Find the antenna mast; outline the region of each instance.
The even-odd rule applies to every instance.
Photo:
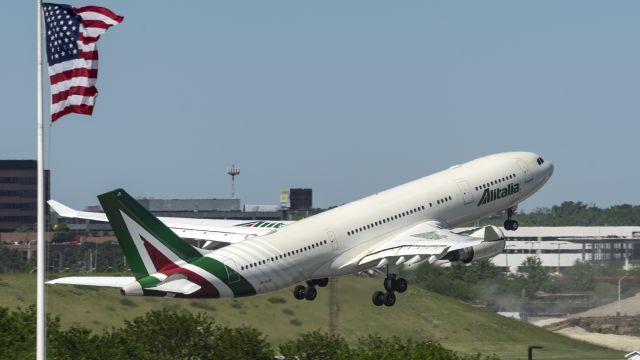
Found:
[[[234,163],[231,167],[227,168],[227,174],[230,175],[232,180],[231,185],[231,198],[235,198],[235,176],[239,175],[240,173],[240,168],[236,167]]]

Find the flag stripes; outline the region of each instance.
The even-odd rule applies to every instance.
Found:
[[[43,7],[46,29],[48,67],[50,79],[52,100],[51,105],[51,120],[55,121],[61,117],[70,113],[75,113],[88,115],[92,114],[98,92],[96,85],[98,73],[98,52],[96,43],[104,32],[112,26],[119,24],[123,21],[122,17],[105,8],[96,6],[87,6],[79,8],[75,8],[68,5],[45,3]]]

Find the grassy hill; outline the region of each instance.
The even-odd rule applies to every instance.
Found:
[[[339,324],[340,333],[350,342],[363,335],[375,333],[385,336],[411,337],[423,340],[435,340],[454,350],[467,353],[478,352],[485,354],[494,353],[503,359],[526,359],[527,346],[531,344],[542,345],[544,349],[536,351],[535,359],[622,359],[623,353],[577,341],[525,323],[503,317],[450,298],[410,286],[408,292],[398,295],[397,305],[391,308],[373,306],[370,299],[371,293],[381,287],[382,278],[341,277],[338,284]],[[299,334],[317,329],[326,330],[328,325],[328,288],[321,288],[317,299],[312,302],[295,300],[289,289],[269,294],[235,300],[231,299],[213,300],[194,300],[159,298],[121,297],[117,289],[57,285],[48,287],[48,313],[61,316],[62,326],[78,324],[97,331],[113,326],[119,327],[123,322],[152,309],[168,308],[176,311],[207,312],[219,322],[233,326],[244,324],[254,327],[268,335],[268,340],[275,344],[281,343]],[[0,278],[0,306],[25,307],[35,302],[35,274],[2,274]]]

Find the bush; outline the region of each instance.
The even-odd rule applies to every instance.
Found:
[[[49,359],[82,359],[86,360],[117,359],[163,360],[168,359],[248,359],[268,360],[274,357],[274,351],[261,332],[253,328],[245,326],[234,328],[216,324],[205,314],[176,313],[166,309],[159,311],[151,311],[130,321],[126,321],[122,327],[109,329],[98,335],[83,327],[75,326],[61,331],[59,318],[49,318],[47,331],[48,339],[47,355]],[[479,354],[471,355],[460,355],[437,344],[397,338],[383,338],[374,334],[360,339],[355,347],[350,347],[340,335],[332,335],[316,331],[304,334],[279,346],[279,351],[285,359],[353,359],[360,360],[389,359],[476,360],[488,360],[496,357],[483,357]],[[25,310],[11,311],[7,308],[0,308],[0,360],[35,358],[36,310],[32,306]]]
[[[288,341],[279,346],[280,353],[287,359],[348,359],[351,354],[350,350],[345,340],[339,335],[331,335],[326,333],[322,333],[318,331],[304,334],[295,340]]]

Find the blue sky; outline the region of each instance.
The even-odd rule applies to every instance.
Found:
[[[276,204],[280,187],[313,187],[315,205],[323,207],[344,203],[483,155],[510,150],[536,151],[556,165],[554,176],[541,191],[521,206],[528,210],[573,199],[602,206],[623,203],[640,204],[636,183],[640,173],[634,145],[639,139],[640,91],[639,3],[630,1],[605,2],[419,1],[389,2],[382,1],[320,2],[282,1],[189,2],[188,7],[173,1],[71,1],[70,5],[103,5],[126,17],[124,23],[109,30],[100,41],[100,94],[93,117],[69,115],[54,124],[46,146],[54,198],[78,208],[97,203],[96,195],[120,186],[135,196],[163,198],[230,196],[230,180],[224,170],[233,163],[241,168],[237,191],[244,203]],[[4,126],[0,134],[0,159],[35,158],[35,1],[15,1],[6,3],[0,13],[0,35],[6,55],[0,58],[3,75],[0,87]]]

